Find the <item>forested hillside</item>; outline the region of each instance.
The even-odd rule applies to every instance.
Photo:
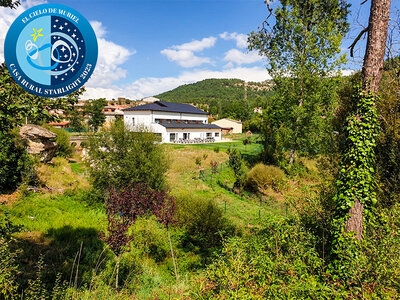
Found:
[[[252,113],[255,107],[260,107],[267,98],[271,96],[271,82],[247,82],[237,79],[208,79],[191,84],[183,85],[170,91],[155,96],[163,101],[185,103],[192,103],[205,110],[215,117],[229,117],[237,119],[246,120],[250,119]]]

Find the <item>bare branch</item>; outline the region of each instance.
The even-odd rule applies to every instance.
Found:
[[[361,5],[365,4],[368,0],[364,0],[361,4]]]
[[[364,34],[368,31],[369,27],[369,26],[365,28],[364,28],[355,39],[352,44],[347,48],[350,49],[350,56],[353,57],[354,57],[353,54],[354,48],[355,46],[362,36]]]

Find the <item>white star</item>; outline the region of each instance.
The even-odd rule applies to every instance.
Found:
[[[73,30],[76,31],[76,29]]]
[[[62,69],[62,66],[60,66],[60,69]]]
[[[76,34],[74,32],[72,35],[72,38],[75,38],[76,36]]]
[[[56,80],[58,77],[56,74],[55,76]]]
[[[61,30],[63,30],[64,27],[62,25],[58,28]]]
[[[60,20],[56,19],[56,23],[57,22]]]
[[[70,29],[66,30],[69,32],[70,32]]]
[[[53,25],[53,28],[56,28],[56,25]]]
[[[68,67],[72,66],[70,65],[72,64],[68,64]]]
[[[69,74],[65,73],[65,77],[66,76]]]
[[[67,25],[67,23],[64,24]]]
[[[61,48],[62,53],[63,52],[67,49],[63,46],[62,48]]]
[[[73,68],[71,68],[72,73],[74,71],[76,70]]]
[[[77,64],[79,64],[78,60],[76,63]]]
[[[62,82],[64,79],[65,78],[61,78]]]
[[[68,56],[69,55],[64,55],[64,58],[67,58]]]
[[[82,55],[81,57],[83,58],[85,56]]]
[[[75,56],[77,54],[74,53],[71,55]]]

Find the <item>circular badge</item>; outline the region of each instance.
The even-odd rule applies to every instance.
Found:
[[[58,97],[66,95],[78,89],[87,81],[94,70],[97,61],[98,53],[97,40],[93,29],[90,24],[81,14],[69,7],[58,4],[44,4],[30,8],[19,16],[13,23],[8,31],[5,41],[4,50],[5,61],[11,75],[20,86],[32,94],[45,97]]]

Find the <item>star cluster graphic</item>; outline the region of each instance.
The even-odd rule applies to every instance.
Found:
[[[67,82],[71,77],[76,75],[79,70],[82,67],[86,51],[85,42],[81,33],[77,27],[70,21],[58,16],[51,16],[51,43],[53,47],[52,51],[53,55],[51,59],[51,65],[58,63],[57,67],[52,70],[51,83],[53,85],[61,84]]]

